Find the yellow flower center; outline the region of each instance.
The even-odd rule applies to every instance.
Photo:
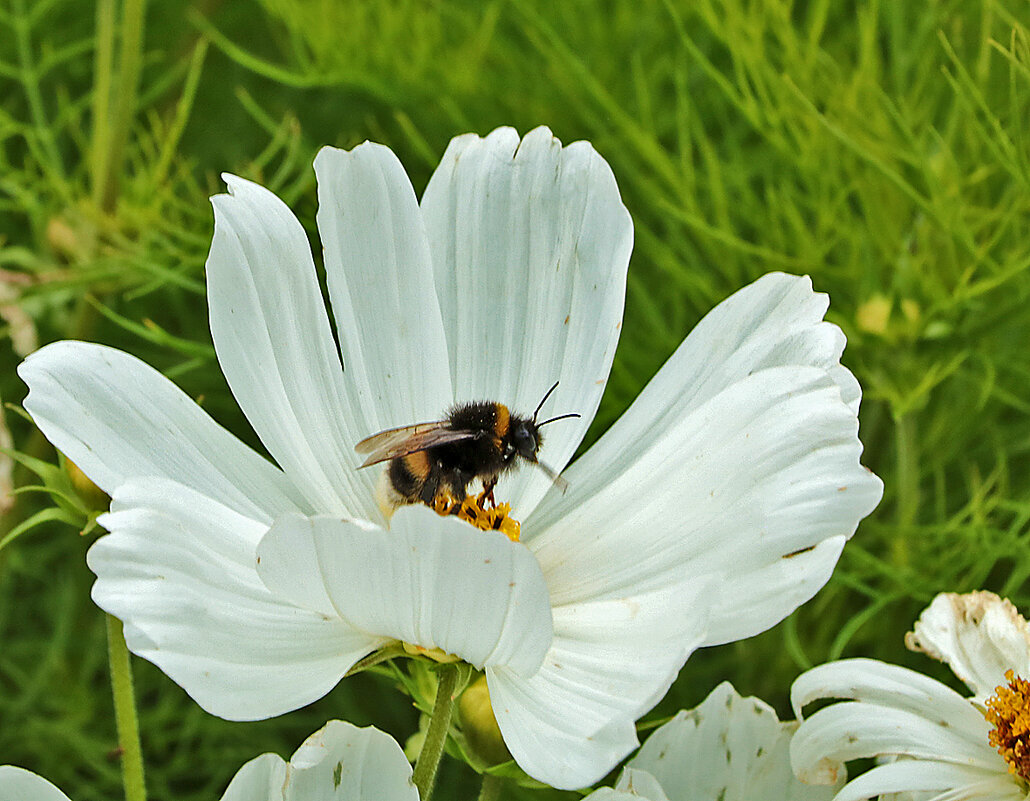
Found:
[[[1007,764],[1010,773],[1025,781],[1030,781],[1030,682],[1014,674],[1011,669],[1004,674],[1009,684],[996,687],[995,695],[987,699],[985,717],[994,727],[989,734],[989,743],[996,748]]]
[[[438,495],[431,507],[442,516],[454,515],[483,531],[495,530],[500,532],[513,542],[520,542],[520,522],[510,517],[511,505],[504,503],[486,508],[484,496],[467,496],[459,505],[455,500]]]

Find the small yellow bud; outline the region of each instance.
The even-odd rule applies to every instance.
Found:
[[[89,511],[106,511],[110,505],[110,497],[87,477],[77,465],[69,459],[65,459],[65,469],[75,490]]]
[[[484,675],[471,684],[461,696],[458,706],[463,733],[469,746],[475,754],[489,766],[509,761],[513,758],[504,743],[492,709],[486,678]]]
[[[855,317],[856,325],[860,330],[882,336],[887,333],[892,303],[885,295],[877,294],[868,299],[857,308]]]
[[[82,234],[62,216],[55,216],[48,220],[45,231],[45,236],[47,243],[56,254],[69,263],[73,263],[82,259],[85,249]]]

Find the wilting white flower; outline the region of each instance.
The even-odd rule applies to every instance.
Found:
[[[845,337],[823,318],[828,302],[806,278],[769,274],[723,302],[701,322],[618,422],[565,473],[571,488],[564,495],[537,469],[507,474],[495,491],[522,523],[520,544],[420,506],[403,508],[387,523],[375,500],[375,470],[359,470],[354,444],[381,429],[440,418],[454,402],[490,399],[527,414],[557,379],[548,409],[583,415],[549,427],[540,458],[559,471],[568,465],[601,401],[621,326],[632,226],[607,163],[584,141],[565,148],[542,127],[522,139],[511,128],[453,139],[419,203],[398,159],[385,147],[367,143],[347,152],[326,147],[317,158],[320,233],[338,343],[334,340],[304,229],[278,197],[251,182],[226,175],[231,194],[215,197],[215,234],[207,266],[211,330],[221,369],[275,466],[230,435],[160,374],[125,353],[97,345],[57,342],[25,360],[19,371],[31,390],[24,404],[46,436],[114,499],[103,525],[111,531],[89,551],[96,603],[124,621],[129,648],[158,665],[208,711],[230,719],[260,719],[296,709],[326,694],[363,655],[394,641],[454,654],[486,673],[494,713],[509,750],[526,773],[560,788],[582,787],[595,782],[637,745],[634,721],[663,696],[692,649],[752,636],[781,620],[825,584],[848,537],[881,498],[882,483],[859,463],[858,382],[839,362]]]
[[[584,801],[631,801],[636,798],[661,801],[830,801],[843,781],[834,786],[802,784],[792,773],[789,755],[789,745],[797,723],[778,721],[775,710],[760,699],[740,696],[729,683],[722,683],[695,709],[681,712],[654,732],[625,767],[614,789],[601,789],[588,796]]]
[[[288,763],[276,754],[267,753],[248,762],[239,770],[222,796],[221,801],[418,801],[420,795],[411,782],[412,769],[399,745],[388,735],[372,727],[360,728],[341,721],[331,721],[301,744]],[[69,801],[68,797],[49,782],[30,771],[12,766],[0,766],[0,800],[5,801]]]
[[[803,779],[822,780],[832,778],[838,762],[878,756],[882,763],[851,781],[836,797],[836,801],[853,801],[897,792],[906,798],[947,801],[1026,801],[1030,774],[1030,628],[1008,601],[986,591],[966,594],[941,593],[923,613],[905,643],[947,663],[974,695],[965,698],[942,683],[905,668],[866,659],[849,659],[820,666],[800,676],[791,690],[795,712],[816,699],[835,698],[852,699],[820,709],[802,724],[791,745],[793,767]]]

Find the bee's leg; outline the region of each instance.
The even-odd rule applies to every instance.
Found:
[[[491,508],[496,508],[496,503],[493,492],[497,482],[497,477],[495,476],[485,480],[483,484],[483,491],[479,497],[480,505],[485,507],[485,503],[489,502]]]
[[[451,479],[451,490],[457,506],[460,506],[465,500],[467,496],[467,487],[469,479],[456,469]]]
[[[427,474],[424,482],[419,492],[418,499],[427,506],[434,507],[436,498],[440,485],[440,479],[439,472],[435,470],[430,470]]]
[[[466,497],[465,486],[460,472],[456,470],[444,471],[441,464],[436,474],[437,484],[435,491],[438,506],[448,510],[444,513],[455,515],[459,513],[462,504]]]

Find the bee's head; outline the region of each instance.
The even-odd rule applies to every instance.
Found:
[[[542,437],[538,430],[545,425],[563,419],[581,416],[577,413],[563,414],[538,423],[537,418],[541,409],[548,398],[559,385],[556,381],[544,396],[538,405],[532,418],[528,420],[514,419],[511,434],[515,453],[524,459],[537,465],[557,483],[559,479],[553,470],[537,460],[537,453],[542,445]]]
[[[514,448],[514,454],[531,462],[536,462],[536,455],[542,443],[538,428],[534,420],[515,419],[511,432],[511,437]]]

